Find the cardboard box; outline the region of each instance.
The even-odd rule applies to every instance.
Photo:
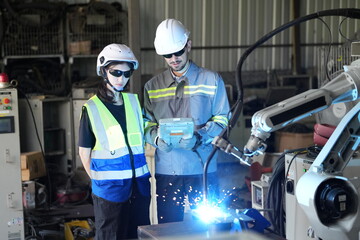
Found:
[[[276,132],[275,135],[275,147],[277,152],[283,152],[286,150],[301,148],[305,148],[314,145],[313,140],[313,133],[300,133],[280,132]]]
[[[46,169],[44,160],[43,156],[41,152],[27,152],[21,154],[21,163],[22,181],[26,181],[41,177],[46,175]]]
[[[70,42],[68,46],[69,55],[87,55],[91,54],[91,41],[78,41],[76,42]]]

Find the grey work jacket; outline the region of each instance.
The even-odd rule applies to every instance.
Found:
[[[204,68],[199,67],[194,63],[190,61],[190,66],[187,72],[177,82],[174,78],[169,69],[150,79],[144,86],[144,120],[146,124],[145,131],[146,141],[153,145],[154,135],[158,126],[158,120],[165,118],[193,118],[197,131],[202,137],[202,144],[194,151],[176,148],[167,153],[156,148],[155,159],[155,171],[157,174],[174,175],[189,175],[202,174],[204,165],[212,149],[211,141],[216,136],[227,126],[230,109],[225,87],[223,80],[219,74]],[[212,172],[216,171],[216,161],[217,155],[215,155],[209,165],[208,172]]]

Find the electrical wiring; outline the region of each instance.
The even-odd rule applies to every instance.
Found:
[[[267,208],[273,210],[268,212],[269,219],[273,227],[274,232],[279,235],[284,237],[283,225],[284,219],[283,200],[284,184],[285,154],[282,154],[278,159],[273,169],[273,174],[270,181],[269,185],[267,201],[266,202]]]
[[[322,147],[314,145],[315,146],[311,146],[307,148],[307,157],[314,159],[316,158],[322,149]]]
[[[267,199],[266,204],[268,209],[272,209],[272,211],[269,211],[269,217],[273,227],[273,231],[281,236],[285,237],[286,233],[285,232],[286,214],[284,208],[285,185],[288,179],[289,174],[289,170],[293,162],[299,154],[304,154],[306,153],[308,157],[315,158],[322,148],[316,146],[312,146],[307,148],[301,148],[287,151],[282,154],[278,159],[276,163],[273,168],[273,174],[270,181],[269,186]],[[287,169],[285,169],[285,155],[289,153],[294,153],[294,154],[289,163]]]
[[[273,168],[273,173],[269,183],[269,187],[266,202],[266,207],[271,210],[268,215],[271,223],[273,227],[273,231],[279,235],[285,238],[285,227],[286,217],[284,207],[284,203],[285,183],[286,183],[285,179],[286,175],[287,177],[288,171],[285,176],[285,155],[289,153],[296,153],[293,159],[299,154],[304,152],[306,148],[295,149],[286,151],[280,155]]]
[[[305,147],[303,151],[296,152],[294,155],[291,159],[289,163],[288,167],[286,171],[285,178],[285,180],[287,180],[289,175],[289,170],[294,160],[299,154],[303,154],[308,153],[307,148],[305,150]]]
[[[38,240],[42,240],[42,237],[38,236],[36,232],[35,227],[31,224],[27,222],[26,223],[31,229],[31,235],[25,237],[25,240],[31,240],[35,239]]]

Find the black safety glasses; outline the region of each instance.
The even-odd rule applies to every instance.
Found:
[[[122,77],[120,76],[124,75],[124,77],[129,78],[132,74],[133,70],[125,71],[123,71],[115,69],[109,69],[109,72],[112,76],[117,77]]]
[[[177,58],[178,57],[184,54],[185,50],[186,47],[183,48],[183,49],[177,52],[170,54],[162,55],[163,57],[168,59],[172,57],[174,54]]]

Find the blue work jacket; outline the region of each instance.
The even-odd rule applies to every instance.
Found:
[[[144,98],[145,134],[147,142],[154,145],[152,133],[154,129],[158,127],[158,123],[160,119],[169,118],[193,118],[196,130],[202,137],[202,143],[195,151],[178,148],[174,148],[171,152],[166,152],[156,149],[155,158],[155,172],[159,174],[172,175],[189,175],[202,174],[204,165],[212,149],[211,141],[214,137],[219,135],[223,129],[227,126],[230,108],[224,82],[220,75],[217,73],[201,67],[190,61],[190,66],[186,73],[178,79],[175,78],[169,69],[150,79],[144,86]],[[217,156],[215,155],[209,166],[208,172],[212,172],[216,171],[216,160]]]

